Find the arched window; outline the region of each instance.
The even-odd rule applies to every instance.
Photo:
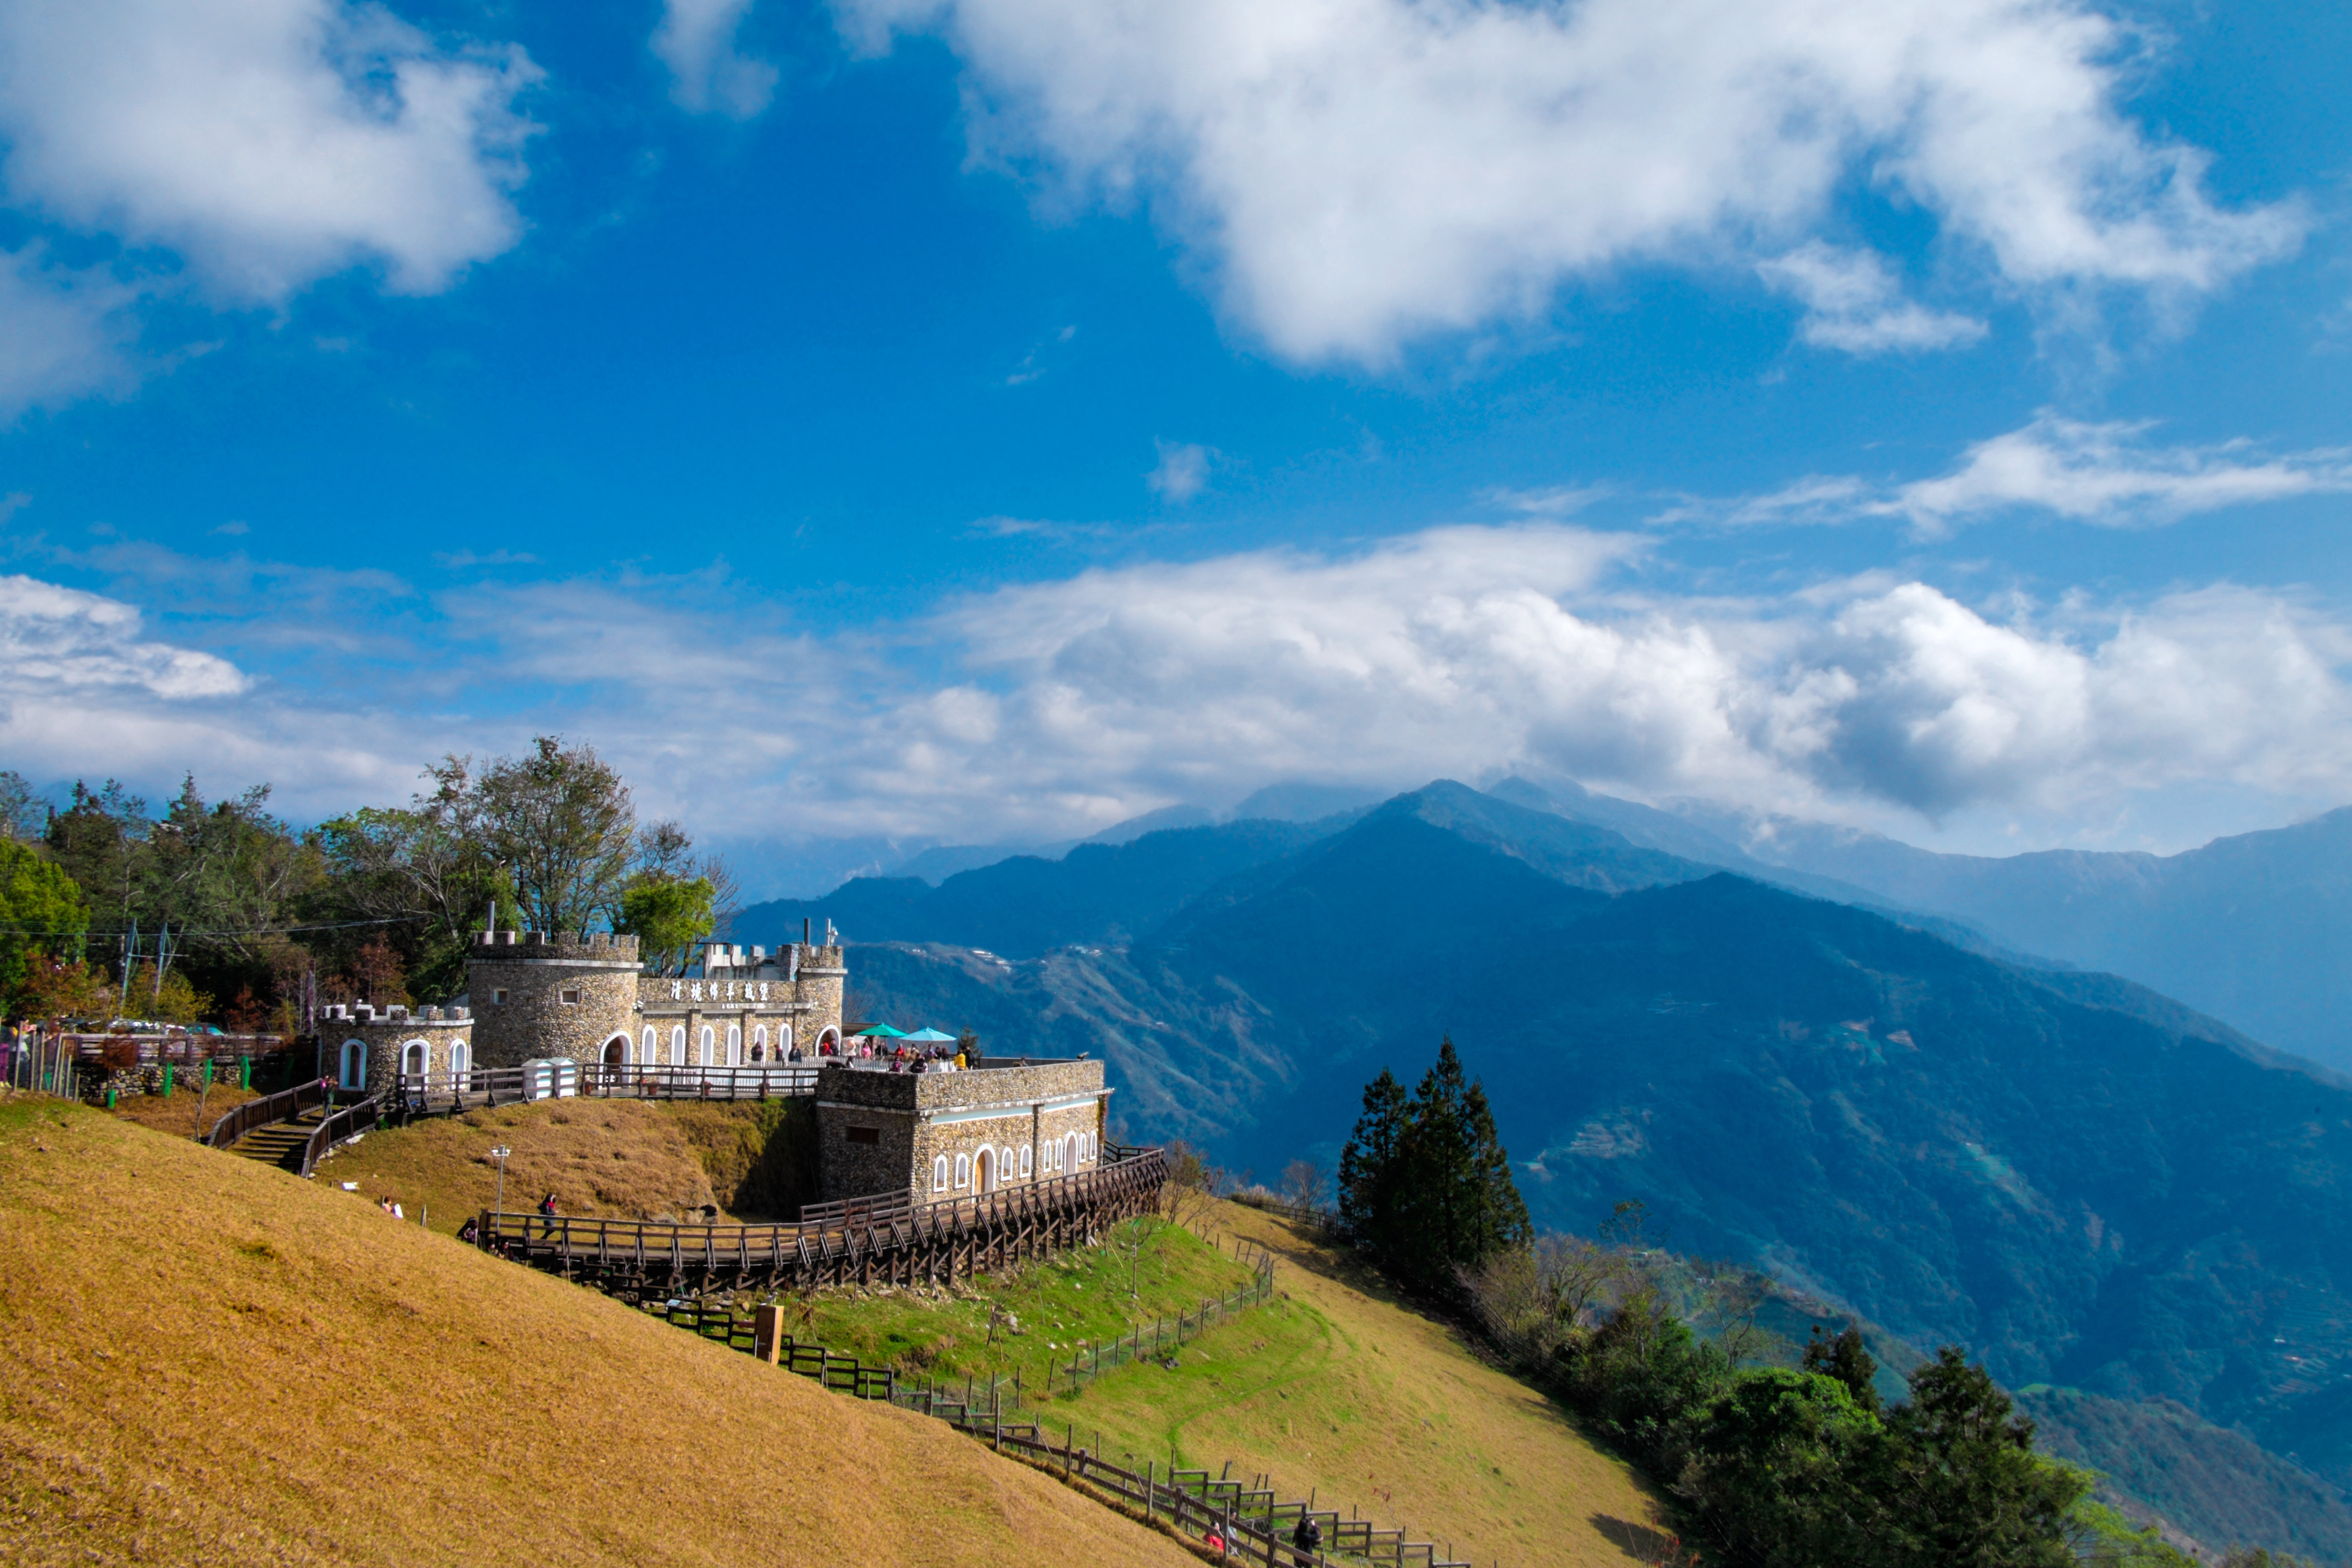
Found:
[[[658,1059],[658,1037],[656,1029],[651,1026],[646,1026],[641,1034],[639,1061],[643,1064],[652,1064]]]
[[[727,1038],[727,1065],[731,1067],[742,1065],[742,1030],[739,1024],[731,1024],[728,1026]]]
[[[402,1074],[406,1078],[420,1079],[427,1072],[429,1065],[429,1049],[425,1040],[415,1039],[405,1043],[402,1049]]]
[[[767,1058],[768,1029],[763,1024],[753,1027],[751,1059],[754,1063],[763,1063]]]
[[[950,1163],[948,1157],[942,1153],[934,1160],[932,1188],[934,1192],[945,1192],[949,1190],[950,1177]]]
[[[672,1026],[670,1043],[671,1066],[685,1066],[687,1037],[686,1028],[682,1024]]]
[[[1099,1142],[1097,1134],[1090,1132],[1086,1135],[1087,1144],[1087,1161],[1090,1163],[1099,1163]]]
[[[448,1063],[453,1089],[459,1093],[467,1092],[470,1088],[470,1048],[467,1042],[461,1040],[450,1044],[448,1054]]]
[[[1019,1173],[1024,1180],[1032,1175],[1033,1148],[1027,1144],[1021,1148],[1019,1158]]]
[[[954,1158],[954,1185],[957,1190],[962,1190],[968,1187],[971,1182],[971,1162],[969,1156],[959,1152]]]
[[[716,1050],[716,1030],[710,1026],[705,1025],[700,1029],[698,1042],[699,1059],[698,1065],[707,1067],[712,1065]]]
[[[356,1038],[346,1040],[341,1048],[339,1084],[344,1089],[359,1089],[365,1083],[367,1047],[364,1041]]]

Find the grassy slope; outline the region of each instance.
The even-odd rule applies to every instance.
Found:
[[[1174,1545],[920,1417],[849,1401],[642,1317],[596,1295],[388,1222],[339,1194],[95,1113],[37,1101],[0,1107],[0,1337],[10,1370],[0,1387],[0,1553],[16,1562],[572,1565],[850,1560],[888,1564],[1024,1562],[1040,1541],[1079,1561],[1140,1565],[1187,1562]]]
[[[683,1119],[660,1104],[625,1100],[573,1100],[500,1107],[367,1134],[323,1161],[314,1179],[329,1189],[353,1181],[369,1205],[388,1194],[398,1200],[412,1221],[429,1209],[432,1229],[453,1235],[466,1218],[493,1205],[499,1168],[488,1151],[502,1144],[513,1151],[506,1163],[505,1204],[509,1210],[528,1209],[551,1189],[565,1214],[614,1217],[698,1217],[690,1212],[720,1202],[707,1165]]]
[[[159,1095],[130,1095],[119,1097],[114,1114],[154,1130],[191,1138],[208,1131],[220,1117],[236,1106],[259,1097],[257,1091],[237,1089],[233,1083],[215,1083],[207,1095],[201,1085],[192,1089],[183,1084],[168,1098]]]
[[[1628,1467],[1593,1449],[1547,1399],[1473,1356],[1454,1331],[1398,1305],[1385,1289],[1328,1249],[1302,1239],[1282,1220],[1225,1204],[1213,1211],[1213,1224],[1261,1244],[1278,1256],[1277,1299],[1187,1345],[1175,1372],[1149,1365],[1121,1369],[1074,1398],[1055,1398],[1045,1415],[1049,1426],[1075,1425],[1086,1443],[1098,1428],[1107,1449],[1167,1463],[1172,1445],[1182,1465],[1269,1473],[1286,1495],[1316,1492],[1321,1505],[1354,1509],[1452,1545],[1457,1557],[1478,1563],[1622,1565],[1659,1521],[1654,1499]]]
[[[1067,1368],[1075,1344],[1115,1339],[1158,1318],[1194,1311],[1204,1299],[1223,1297],[1253,1277],[1227,1243],[1223,1254],[1180,1226],[1160,1226],[1144,1245],[1130,1273],[1128,1260],[1112,1247],[1072,1250],[996,1279],[982,1277],[948,1290],[828,1290],[812,1293],[806,1321],[795,1319],[793,1331],[866,1361],[896,1363],[906,1371],[942,1377],[1009,1377],[1018,1366],[1025,1389],[1043,1389],[1051,1362]],[[1001,1328],[993,1347],[989,1336],[992,1306],[1003,1308],[1018,1329]]]

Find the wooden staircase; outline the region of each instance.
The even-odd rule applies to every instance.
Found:
[[[230,1146],[230,1153],[291,1172],[299,1172],[309,1140],[320,1122],[332,1113],[331,1108],[323,1105],[308,1108],[294,1117],[258,1127]]]

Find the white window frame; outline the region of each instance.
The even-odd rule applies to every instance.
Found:
[[[669,1066],[682,1066],[686,1065],[687,1043],[687,1031],[683,1023],[672,1026],[670,1043],[670,1049],[673,1059]]]
[[[740,1024],[731,1023],[728,1026],[727,1037],[727,1067],[739,1067],[742,1065],[742,1030]]]
[[[972,1173],[970,1155],[960,1152],[954,1156],[954,1188],[959,1191],[967,1190],[971,1185]]]
[[[936,1157],[933,1163],[933,1175],[932,1191],[937,1192],[945,1192],[949,1190],[950,1166],[948,1155],[942,1154]]]
[[[700,1027],[698,1042],[699,1060],[696,1065],[707,1067],[715,1065],[712,1059],[717,1050],[717,1038],[714,1026],[706,1024]]]
[[[658,1059],[658,1033],[653,1026],[647,1025],[643,1029],[640,1041],[639,1063],[649,1066]]]
[[[1032,1177],[1033,1148],[1028,1145],[1023,1145],[1019,1156],[1019,1174],[1024,1180]]]

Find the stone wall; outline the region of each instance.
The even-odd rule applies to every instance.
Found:
[[[479,933],[468,959],[468,998],[476,1017],[477,1067],[512,1067],[530,1060],[561,1057],[581,1061],[596,1060],[609,1037],[632,1035],[639,970],[636,937],[592,933],[586,936],[503,931]]]
[[[919,1203],[973,1194],[989,1177],[999,1189],[1097,1167],[1106,1087],[1100,1061],[1068,1061],[949,1073],[898,1074],[833,1067],[820,1075],[817,1092],[821,1184],[828,1201],[905,1188]],[[944,1189],[934,1179],[941,1158],[947,1162]],[[1055,1157],[1066,1150],[1072,1157],[1066,1164]]]

